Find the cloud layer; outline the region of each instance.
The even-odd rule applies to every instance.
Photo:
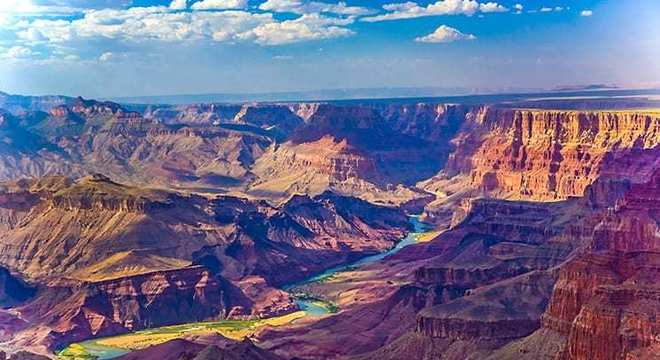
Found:
[[[296,43],[349,37],[356,34],[355,21],[376,22],[411,19],[423,17],[468,16],[510,12],[508,8],[494,1],[460,0],[439,0],[427,5],[421,5],[413,1],[386,4],[379,9],[351,5],[345,1],[333,2],[310,0],[264,0],[256,5],[245,0],[163,0],[162,5],[145,7],[131,6],[133,0],[0,0],[0,53],[4,58],[19,59],[31,58],[86,59],[105,62],[101,58],[109,59],[118,53],[117,48],[128,47],[144,48],[144,44],[204,42],[208,44],[221,43],[248,43],[264,46],[277,46]],[[474,35],[462,33],[456,29],[443,25],[430,34],[410,39],[426,43],[441,43],[476,39]],[[519,14],[523,13],[523,4],[512,4],[512,13]],[[568,8],[544,8],[530,12],[557,12]],[[591,16],[591,10],[582,10],[580,16]],[[87,48],[96,45],[95,54]]]
[[[384,5],[383,8],[388,13],[363,18],[362,20],[368,22],[374,22],[415,18],[431,16],[456,15],[462,15],[471,16],[478,12],[486,13],[501,12],[508,12],[507,8],[495,2],[480,3],[474,0],[442,0],[425,6],[421,6],[414,2],[397,3]]]

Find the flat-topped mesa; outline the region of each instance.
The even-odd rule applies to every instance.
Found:
[[[447,303],[425,308],[418,313],[417,318],[416,332],[432,338],[440,338],[452,341],[472,341],[488,343],[492,342],[500,345],[513,339],[528,335],[538,328],[540,324],[539,317],[543,310],[545,304],[544,299],[551,293],[553,277],[550,273],[538,271],[516,277],[474,290],[467,296],[461,297]]]
[[[479,198],[475,199],[465,199],[455,211],[452,220],[452,227],[456,227],[464,223],[468,224],[483,233],[504,238],[509,242],[541,243],[558,234],[563,227],[551,224],[553,210],[559,208],[562,204],[540,204],[532,202],[498,200],[498,199]]]
[[[581,196],[587,186],[595,181],[602,172],[624,176],[630,176],[634,172],[644,172],[644,167],[632,171],[627,166],[617,171],[614,167],[626,164],[608,161],[611,151],[624,152],[639,149],[652,149],[660,143],[660,114],[637,111],[596,111],[526,110],[489,108],[472,116],[467,116],[463,128],[470,128],[474,131],[456,139],[456,150],[450,157],[445,171],[449,174],[469,173],[472,185],[494,192],[508,194],[513,197],[542,200],[555,199],[564,199],[571,196]],[[649,162],[646,167],[653,167],[655,162]]]
[[[244,105],[233,119],[234,123],[249,124],[264,128],[276,128],[287,134],[299,126],[303,124],[303,119],[292,111],[288,106],[278,105]]]
[[[97,210],[135,212],[141,213],[175,206],[175,195],[162,191],[133,188],[115,183],[103,175],[97,174],[81,179],[71,187],[56,192],[50,196],[50,200],[55,207],[66,209]]]
[[[230,122],[241,109],[241,105],[209,104],[191,104],[193,105],[169,106],[150,106],[145,109],[144,114],[145,118],[152,119],[161,123],[168,124],[208,125],[220,122]]]
[[[142,117],[139,113],[126,110],[119,104],[111,102],[101,102],[93,100],[87,100],[79,97],[68,107],[72,112],[89,117],[94,116],[114,116],[120,118],[133,118]]]
[[[442,154],[446,147],[423,138],[424,132],[411,128],[405,132],[401,129],[403,120],[397,119],[377,106],[359,105],[314,104],[304,109],[293,106],[296,111],[305,111],[302,117],[306,122],[297,127],[283,143],[271,147],[256,161],[252,171],[258,178],[251,185],[251,190],[256,194],[275,194],[282,197],[302,192],[314,195],[329,189],[380,203],[400,204],[430,195],[412,190],[408,187],[420,180],[436,173],[442,166]],[[434,126],[430,123],[419,127]]]
[[[375,109],[369,107],[351,106],[338,106],[327,104],[321,104],[309,119],[305,125],[295,131],[290,140],[295,144],[309,142],[313,142],[327,135],[331,136],[339,140],[346,139],[356,147],[363,147],[376,145],[382,140],[380,136],[382,132],[386,130],[384,121]],[[365,131],[370,131],[371,137],[369,138],[365,136]]]
[[[340,195],[327,191],[312,198],[302,195],[294,196],[281,207],[281,211],[296,221],[324,238],[326,242],[337,243],[338,247],[349,245],[354,250],[380,251],[387,248],[404,236],[409,225],[405,214],[399,209],[377,206],[360,199]]]

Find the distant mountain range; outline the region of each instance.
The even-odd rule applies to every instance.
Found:
[[[230,94],[232,93],[176,95],[162,95],[110,98],[104,99],[126,105],[130,110],[143,111],[142,105],[175,105],[213,103],[235,104],[265,102],[339,102],[359,103],[376,102],[398,103],[403,102],[434,102],[475,104],[509,103],[550,98],[558,96],[565,98],[577,97],[604,98],[656,95],[660,94],[660,89],[624,89],[611,85],[595,85],[563,86],[549,90],[533,89],[496,89],[421,87],[346,89],[336,89],[312,91]],[[34,96],[9,94],[0,91],[0,108],[12,112],[29,110],[34,111],[46,111],[56,106],[73,104],[77,97],[58,95]]]
[[[363,99],[408,98],[454,96],[462,95],[516,93],[537,92],[541,89],[532,89],[508,88],[492,89],[456,87],[387,87],[385,88],[330,89],[303,91],[254,93],[222,93],[175,95],[164,95],[129,97],[109,98],[109,100],[127,104],[179,104],[202,103],[227,103],[250,102],[268,102],[279,101],[283,102],[298,101],[321,101]]]

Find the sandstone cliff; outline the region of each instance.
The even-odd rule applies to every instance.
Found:
[[[658,221],[660,214],[660,173],[656,172],[648,183],[632,185],[631,190],[613,207],[598,216],[599,220],[588,247],[578,256],[563,266],[551,300],[543,319],[545,327],[566,336],[567,342],[561,356],[567,359],[598,359],[635,358],[635,352],[645,352],[644,348],[656,347],[657,337],[660,327],[654,317],[660,310],[658,282],[660,278],[659,261],[660,238],[658,234]]]
[[[55,349],[62,345],[86,339],[92,336],[112,335],[128,331],[192,321],[223,318],[250,313],[251,301],[227,281],[213,274],[207,269],[197,266],[179,269],[154,272],[92,282],[73,282],[53,283],[33,301],[18,310],[24,318],[33,323],[50,329],[47,346]]]
[[[654,112],[623,111],[607,112],[492,109],[488,108],[468,115],[460,136],[455,139],[456,149],[451,155],[444,171],[448,174],[469,173],[472,185],[514,197],[541,200],[566,198],[570,196],[581,196],[588,185],[592,183],[603,173],[625,177],[648,177],[657,166],[658,159],[655,155],[646,164],[636,163],[635,169],[622,161],[611,161],[611,157],[617,157],[632,151],[652,151],[660,142],[660,116]],[[615,165],[604,169],[610,162]]]

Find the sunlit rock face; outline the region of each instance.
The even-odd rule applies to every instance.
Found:
[[[633,184],[629,192],[611,208],[598,217],[599,222],[586,249],[562,267],[551,301],[543,317],[544,327],[560,333],[568,339],[561,357],[569,359],[608,358],[637,358],[642,354],[648,354],[657,344],[656,336],[660,328],[654,318],[660,309],[660,290],[658,286],[660,279],[660,236],[658,230],[658,220],[660,216],[660,172],[656,171],[648,183]]]
[[[627,177],[648,178],[657,164],[657,153],[647,155],[649,161],[640,161],[633,158],[625,159],[626,154],[635,153],[643,156],[657,146],[660,139],[660,117],[656,114],[647,114],[643,112],[613,112],[601,111],[595,112],[535,110],[486,109],[467,115],[464,125],[467,129],[456,140],[456,150],[451,154],[445,171],[450,174],[462,172],[469,174],[471,184],[487,190],[517,198],[536,200],[549,200],[564,199],[570,196],[582,196],[586,187],[602,175]]]

